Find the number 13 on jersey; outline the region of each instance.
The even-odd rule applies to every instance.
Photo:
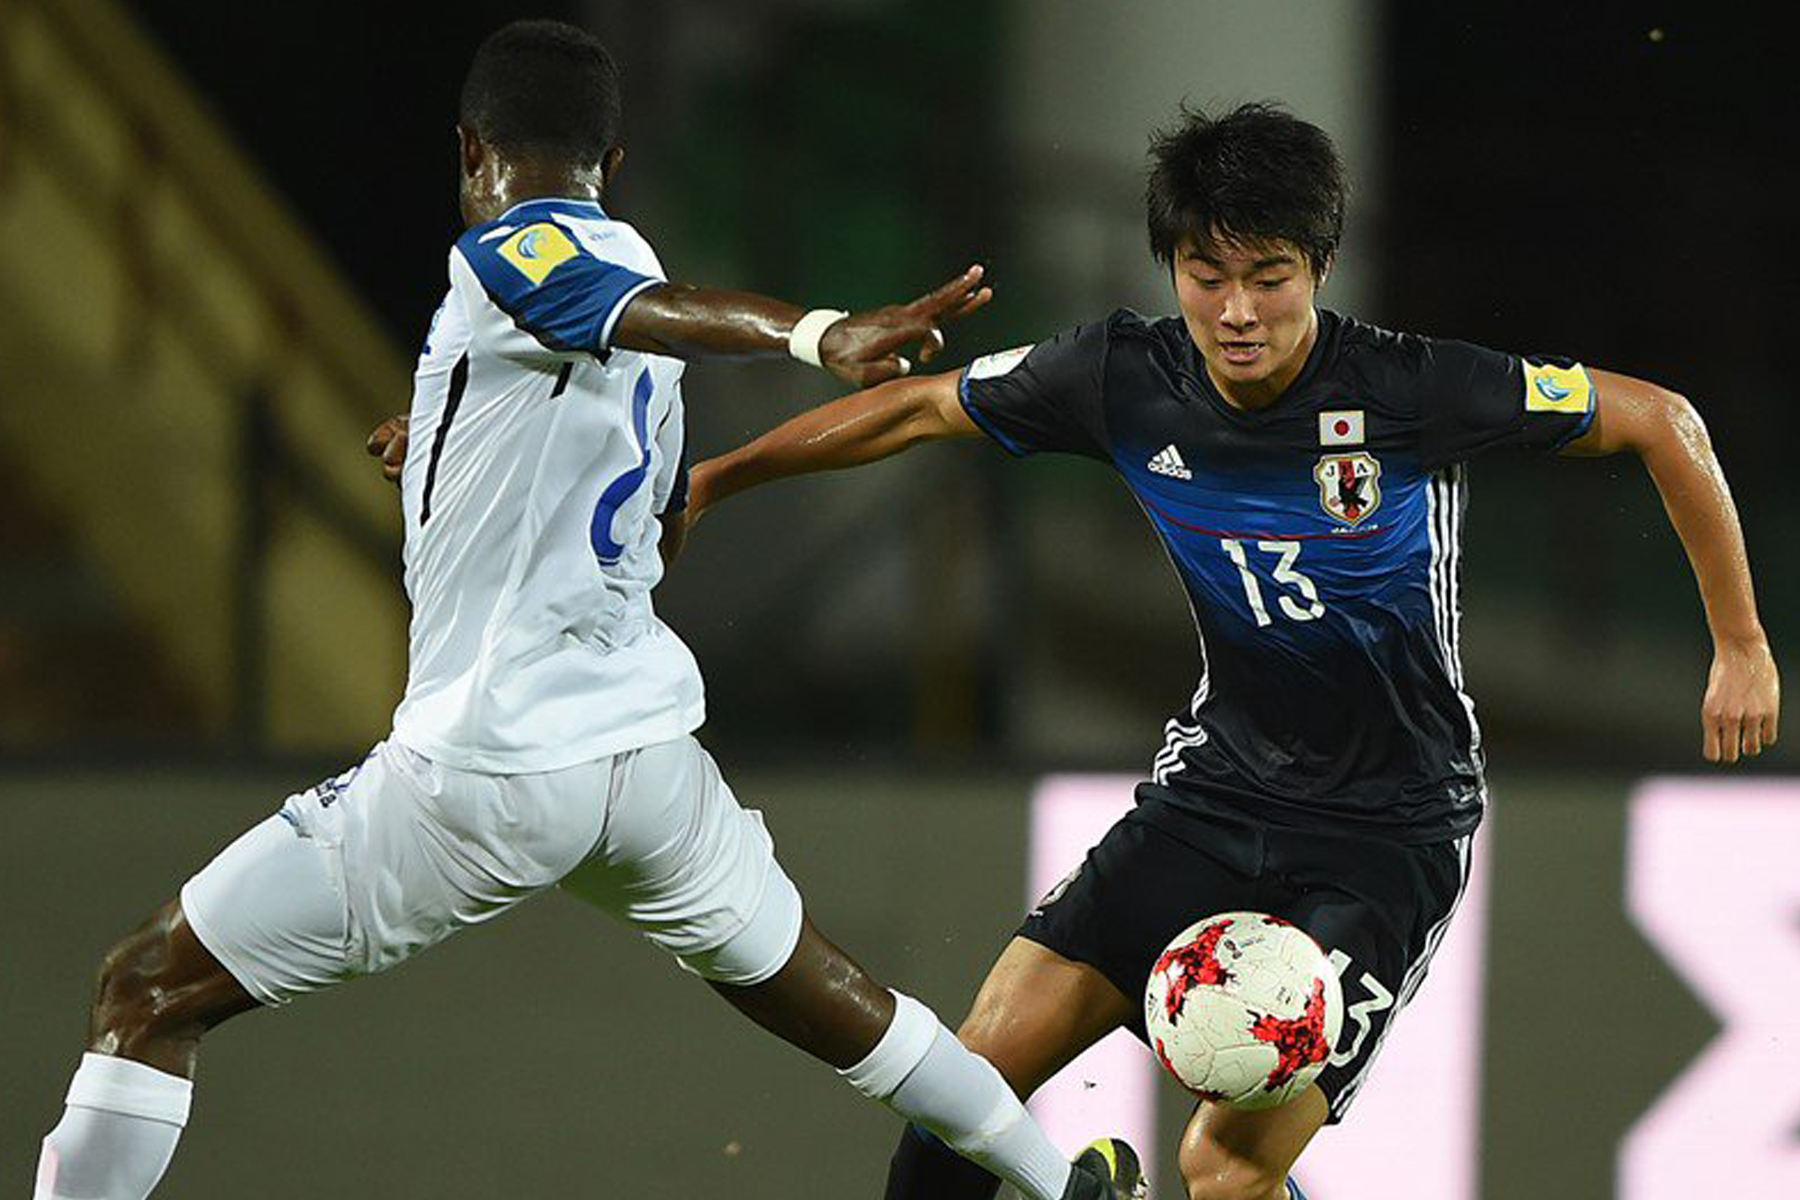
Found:
[[[1277,594],[1279,612],[1291,620],[1303,622],[1316,619],[1325,613],[1325,607],[1312,580],[1295,568],[1295,564],[1301,553],[1303,543],[1296,540],[1260,540],[1253,543],[1256,550],[1275,557],[1271,570],[1272,580],[1283,589]],[[1220,546],[1237,568],[1249,607],[1258,627],[1266,627],[1274,621],[1265,603],[1261,581],[1251,567],[1251,562],[1242,542],[1231,538],[1221,538]]]

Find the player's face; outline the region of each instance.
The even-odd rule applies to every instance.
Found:
[[[1303,252],[1288,243],[1217,244],[1202,252],[1190,241],[1179,246],[1174,265],[1174,286],[1183,318],[1215,385],[1228,400],[1246,407],[1260,407],[1275,400],[1298,375],[1316,338],[1317,322],[1314,301],[1318,283]]]

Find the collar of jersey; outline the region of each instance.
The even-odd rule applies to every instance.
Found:
[[[1214,408],[1234,420],[1246,423],[1259,423],[1287,410],[1295,397],[1300,395],[1319,373],[1328,354],[1328,344],[1335,336],[1340,319],[1336,313],[1323,308],[1316,308],[1319,323],[1318,334],[1301,371],[1283,393],[1272,403],[1260,409],[1245,409],[1233,404],[1224,397],[1211,378],[1198,349],[1182,328],[1192,374],[1202,394]]]
[[[588,218],[609,219],[599,203],[595,201],[571,198],[547,197],[527,200],[514,205],[492,223],[500,224],[512,219],[526,220],[537,217],[558,214]]]

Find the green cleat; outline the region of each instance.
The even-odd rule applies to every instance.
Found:
[[[1148,1191],[1137,1154],[1126,1142],[1117,1138],[1101,1138],[1092,1143],[1074,1159],[1072,1172],[1063,1200],[1145,1200]]]

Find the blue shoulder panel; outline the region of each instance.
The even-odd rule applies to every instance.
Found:
[[[532,207],[510,215],[522,224],[492,223],[471,228],[457,243],[491,300],[522,328],[554,352],[604,352],[618,315],[627,299],[661,280],[600,259],[583,247],[572,232]]]

